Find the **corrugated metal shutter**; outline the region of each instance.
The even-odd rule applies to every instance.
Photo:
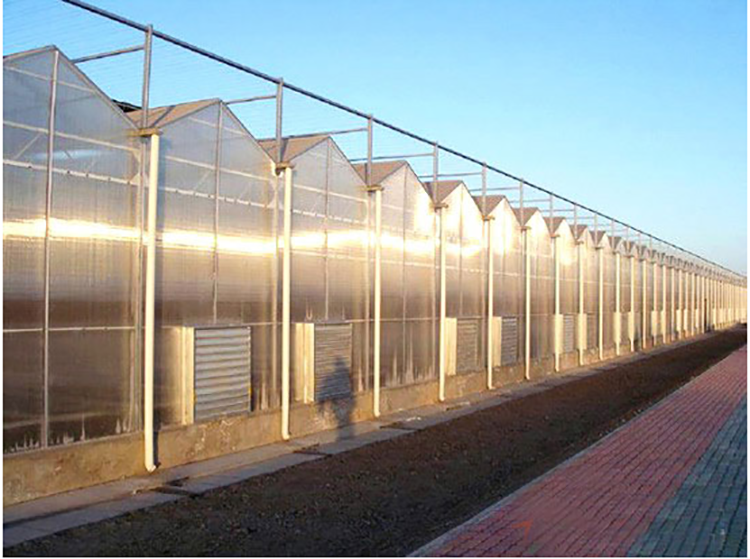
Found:
[[[316,325],[315,330],[315,400],[319,401],[351,395],[352,333],[352,324],[338,324],[336,325]]]
[[[473,319],[458,319],[457,324],[457,361],[456,368],[457,372],[468,372],[480,369],[479,360],[480,324],[479,320]]]
[[[518,360],[518,317],[503,317],[502,322],[502,336],[501,365],[508,365],[515,364]]]
[[[251,357],[251,327],[239,327],[237,328],[215,328],[195,329],[194,340],[194,419],[200,421],[228,414],[249,411],[250,407]]]
[[[568,353],[573,352],[575,348],[575,315],[569,315],[563,315],[563,352]]]
[[[589,349],[598,348],[598,316],[594,314],[587,314],[587,348]]]

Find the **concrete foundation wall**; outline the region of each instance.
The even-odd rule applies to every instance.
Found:
[[[146,473],[143,464],[143,435],[137,433],[47,449],[7,455],[3,459],[4,469],[3,482],[5,506],[71,490]],[[220,420],[189,425],[163,428],[155,435],[159,468],[167,468],[216,457],[280,441],[280,409],[251,415],[228,416]],[[373,418],[372,392],[366,392],[347,398],[312,404],[293,404],[290,411],[290,428],[293,438]],[[436,403],[438,399],[438,383],[436,379],[416,384],[397,387],[384,387],[381,391],[381,412],[385,414]],[[446,377],[446,398],[456,398],[486,390],[486,370]],[[496,367],[493,372],[493,384],[496,388],[524,381],[524,366],[522,362],[510,366]],[[530,368],[531,379],[538,379],[554,374],[554,357],[531,361]],[[577,351],[560,356],[561,370],[579,367]],[[598,350],[584,351],[584,365],[598,362]],[[615,348],[608,348],[604,354],[605,359],[615,358]],[[620,355],[630,354],[629,343],[620,345]]]

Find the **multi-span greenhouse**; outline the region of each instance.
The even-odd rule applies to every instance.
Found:
[[[211,99],[147,109],[113,101],[56,47],[48,47],[4,58],[4,438],[6,503],[241,450],[431,402],[520,382],[745,322],[746,292],[744,280],[708,263],[653,246],[650,240],[538,203],[474,191],[459,178],[420,176],[408,158],[351,161],[330,133],[255,139],[252,123],[238,118],[226,101]]]

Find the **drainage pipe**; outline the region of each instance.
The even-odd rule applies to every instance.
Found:
[[[525,290],[525,316],[524,355],[524,375],[526,380],[530,380],[530,376],[531,324],[531,288],[530,265],[529,236],[530,230],[529,226],[525,226],[523,230],[524,268]]]
[[[288,440],[290,436],[290,363],[291,341],[291,251],[292,203],[292,166],[288,163],[280,163],[276,165],[277,173],[282,173],[284,180],[283,225],[282,290],[282,351],[281,408],[281,435],[283,440]]]
[[[604,311],[603,268],[603,246],[597,246],[598,256],[598,335],[598,357],[600,361],[603,360],[603,315]]]
[[[382,245],[381,241],[382,231],[382,187],[376,186],[369,189],[375,193],[375,224],[376,228],[375,233],[375,259],[374,282],[374,323],[373,342],[374,346],[373,351],[373,414],[375,418],[380,416],[381,357],[381,288],[382,284],[381,273],[381,249]]]
[[[154,132],[150,136],[150,156],[147,220],[148,234],[147,241],[145,295],[144,336],[144,464],[147,471],[152,473],[156,468],[156,464],[154,452],[154,354],[155,332],[155,259],[158,193],[159,157],[160,140],[158,133]]]
[[[494,365],[493,358],[493,331],[494,301],[494,255],[493,232],[493,227],[494,215],[485,217],[487,236],[487,252],[488,264],[487,269],[488,273],[487,290],[488,294],[487,301],[487,388],[491,390],[493,387],[493,369]]]
[[[446,328],[446,252],[445,248],[446,238],[446,233],[444,224],[445,218],[445,205],[441,205],[436,207],[439,214],[440,253],[439,251],[440,277],[439,314],[439,376],[438,399],[441,403],[445,400],[446,368],[446,346],[445,348]]]

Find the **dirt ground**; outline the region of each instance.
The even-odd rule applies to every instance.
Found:
[[[746,329],[735,329],[698,342],[469,415],[425,430],[249,480],[236,485],[96,524],[77,528],[5,550],[6,555],[125,555],[400,556],[408,553],[460,523],[587,446],[746,343]]]

